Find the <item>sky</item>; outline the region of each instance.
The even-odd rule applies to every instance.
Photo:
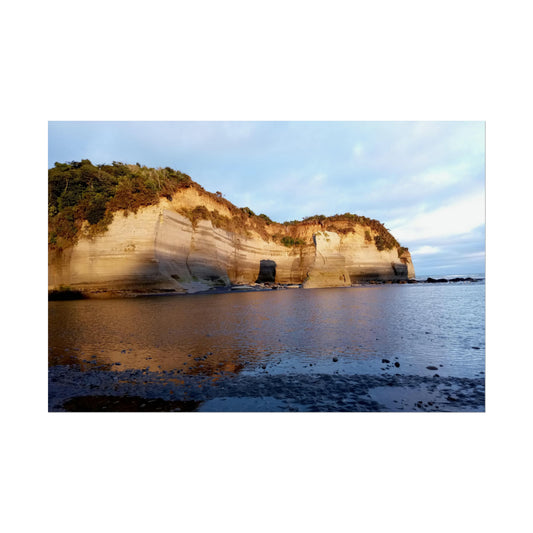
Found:
[[[401,244],[410,249],[417,276],[485,273],[485,122],[268,122],[81,122],[69,121],[48,123],[48,164],[89,159],[95,164],[112,162],[137,163],[151,167],[170,167],[188,174],[208,191],[220,191],[230,201],[240,207],[248,206],[257,214],[264,213],[277,222],[294,220],[317,214],[329,216],[349,212],[377,219],[387,227]]]

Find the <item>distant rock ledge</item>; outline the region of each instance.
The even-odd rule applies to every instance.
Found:
[[[133,297],[166,296],[191,294],[191,292],[177,289],[150,289],[146,288],[140,289],[88,289],[76,290],[67,288],[60,290],[49,290],[49,301],[59,301],[89,299],[129,298]],[[218,294],[234,292],[253,292],[294,289],[304,289],[304,284],[254,283],[249,285],[245,284],[232,285],[221,287],[208,287],[202,290],[192,292],[198,294]],[[463,282],[469,283],[481,281],[485,278],[468,278],[437,279],[429,278],[425,280],[408,279],[388,280],[376,280],[364,281],[350,285],[349,287],[359,287],[396,284],[423,284]]]
[[[288,227],[275,223],[260,227],[252,223],[234,228],[218,224],[215,215],[224,220],[230,220],[236,208],[227,201],[194,187],[181,189],[169,198],[161,198],[158,204],[140,208],[136,213],[115,212],[106,232],[96,235],[86,232],[70,247],[60,250],[49,249],[49,292],[52,299],[68,299],[68,291],[83,297],[105,297],[146,294],[171,294],[225,291],[247,285],[252,290],[271,290],[288,287],[318,288],[325,287],[346,287],[365,282],[406,282],[414,280],[415,272],[409,251],[398,246],[379,250],[376,244],[379,238],[372,227],[346,220],[306,221]],[[195,219],[187,214],[199,209],[211,216]]]

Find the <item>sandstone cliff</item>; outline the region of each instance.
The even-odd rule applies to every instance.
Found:
[[[157,204],[139,208],[137,212],[115,211],[106,231],[95,235],[85,224],[76,243],[61,250],[49,249],[49,290],[63,285],[76,289],[105,290],[135,290],[144,289],[183,292],[194,292],[212,287],[270,281],[303,284],[304,288],[347,286],[360,281],[379,280],[406,280],[415,276],[409,251],[398,246],[378,251],[376,228],[344,220],[317,220],[288,225],[262,221],[259,217],[235,216],[240,210],[225,200],[196,186],[189,186],[159,200]]]

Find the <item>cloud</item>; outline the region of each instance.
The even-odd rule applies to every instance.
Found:
[[[391,227],[393,234],[402,242],[413,242],[463,234],[471,231],[485,223],[485,198],[484,191],[478,191],[432,211],[420,213],[398,225]]]
[[[310,184],[315,185],[323,183],[327,177],[326,174],[322,173],[317,173],[319,174],[315,174],[309,181]]]
[[[362,144],[357,142],[353,148],[353,153],[356,158],[360,158],[363,154],[364,152],[364,148]]]
[[[417,249],[412,252],[413,254],[420,255],[432,255],[440,252],[440,248],[435,246],[424,245]]]
[[[482,252],[476,252],[464,254],[463,256],[466,260],[479,259],[483,259],[486,257],[486,253],[484,251]]]
[[[466,166],[464,163],[453,167],[443,168],[432,168],[422,173],[415,175],[409,180],[409,184],[413,186],[422,186],[433,189],[441,189],[460,182],[465,176]]]

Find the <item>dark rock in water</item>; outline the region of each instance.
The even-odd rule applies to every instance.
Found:
[[[429,277],[428,277],[426,281],[428,283],[437,283],[448,282],[448,280],[444,278],[436,279]]]
[[[147,411],[145,412],[195,411],[200,405],[201,401],[169,401],[157,398],[155,399],[138,396],[124,396],[96,395],[94,396],[80,396],[69,399],[63,403],[63,407],[66,411],[77,412],[97,412],[101,411],[120,412],[132,412]]]
[[[473,349],[479,350],[480,348],[476,346],[472,346],[472,350]]]
[[[382,363],[389,363],[391,362],[387,359],[382,359]]]
[[[438,374],[434,374],[433,378],[434,377],[436,378],[439,377],[441,376]]]
[[[87,297],[80,291],[66,288],[62,288],[58,290],[53,290],[48,293],[48,301],[57,301],[74,300],[83,299]]]
[[[338,358],[337,357],[333,357],[333,362],[337,362],[338,360]]]
[[[400,363],[399,362],[395,362],[394,365],[397,369],[398,368],[400,367]]]
[[[430,370],[438,370],[438,367],[430,365],[430,366],[425,367]]]

